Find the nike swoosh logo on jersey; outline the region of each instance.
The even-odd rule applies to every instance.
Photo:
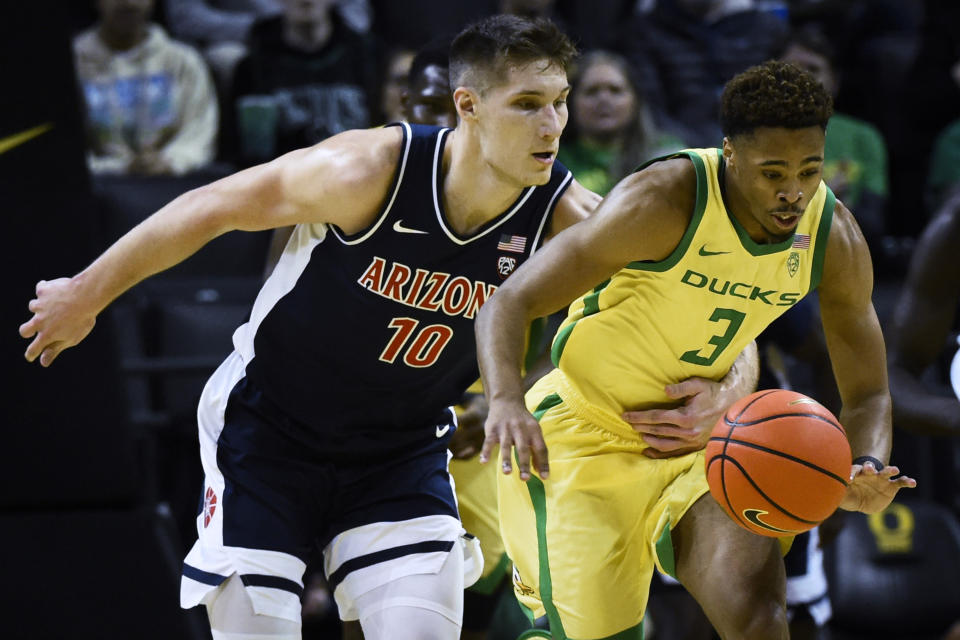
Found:
[[[426,231],[409,228],[402,225],[402,220],[396,220],[393,226],[393,230],[400,233],[421,234],[428,234],[428,232]]]
[[[706,249],[706,245],[705,244],[700,247],[698,252],[700,256],[710,256],[726,254],[732,253],[729,251],[710,251]]]
[[[46,123],[0,139],[0,155],[48,131],[53,128],[53,123]]]
[[[436,437],[439,438],[446,434],[449,430],[450,429],[450,425],[446,425],[441,429],[438,425],[435,429]]]

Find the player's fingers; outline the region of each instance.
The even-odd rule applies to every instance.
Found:
[[[66,344],[62,341],[58,341],[47,346],[40,355],[40,365],[47,368],[56,358],[63,349],[66,348]]]
[[[678,399],[694,395],[704,390],[705,386],[705,380],[698,378],[690,378],[677,383],[665,386],[665,392],[667,396],[674,399]]]
[[[673,451],[688,446],[687,442],[679,440],[675,438],[663,437],[659,437],[655,435],[645,434],[640,438],[648,445],[659,451]]]
[[[634,425],[639,425],[662,424],[672,422],[667,417],[677,412],[674,410],[650,409],[652,410],[632,411],[624,412],[621,417],[627,422]]]
[[[526,482],[530,477],[530,469],[531,455],[530,446],[522,436],[515,439],[514,446],[516,451],[517,463],[520,479]]]
[[[484,439],[481,449],[479,460],[480,463],[484,464],[488,462],[495,446],[496,446],[497,442],[496,438],[492,437],[488,434]]]
[[[511,474],[513,467],[511,457],[514,444],[512,438],[508,433],[501,436],[500,443],[500,453],[501,469],[504,474]]]
[[[549,459],[547,446],[539,431],[536,436],[532,438],[531,449],[533,459],[533,463],[538,473],[543,480],[549,478]]]
[[[34,362],[44,351],[49,345],[46,340],[46,339],[42,333],[38,333],[31,343],[28,346],[24,354],[25,358],[28,362]]]
[[[639,433],[656,437],[673,438],[684,440],[689,440],[693,439],[698,435],[695,430],[687,428],[670,423],[663,424],[639,425],[633,427]]]
[[[19,330],[20,335],[24,338],[29,338],[33,336],[37,333],[37,323],[38,323],[36,315],[26,322],[20,325]]]

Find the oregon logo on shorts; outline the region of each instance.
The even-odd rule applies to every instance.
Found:
[[[513,579],[514,589],[519,595],[528,596],[535,593],[534,589],[527,586],[523,583],[518,569],[514,565],[513,572]]]
[[[796,251],[792,251],[789,255],[786,264],[788,272],[791,277],[795,276],[798,270],[800,261],[799,253]]]

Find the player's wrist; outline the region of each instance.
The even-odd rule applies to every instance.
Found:
[[[853,460],[853,464],[863,466],[866,462],[870,462],[873,466],[876,471],[882,470],[886,465],[880,460],[872,456],[867,455],[863,455],[858,457]]]

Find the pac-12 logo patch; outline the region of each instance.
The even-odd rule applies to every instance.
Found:
[[[216,510],[217,497],[212,487],[208,487],[204,497],[203,513],[204,521],[204,528],[207,528]]]
[[[497,265],[498,273],[503,280],[513,272],[517,265],[517,259],[509,256],[499,256]]]
[[[800,261],[800,257],[798,251],[792,251],[789,255],[788,259],[786,264],[788,272],[791,277],[795,276],[799,268]]]

